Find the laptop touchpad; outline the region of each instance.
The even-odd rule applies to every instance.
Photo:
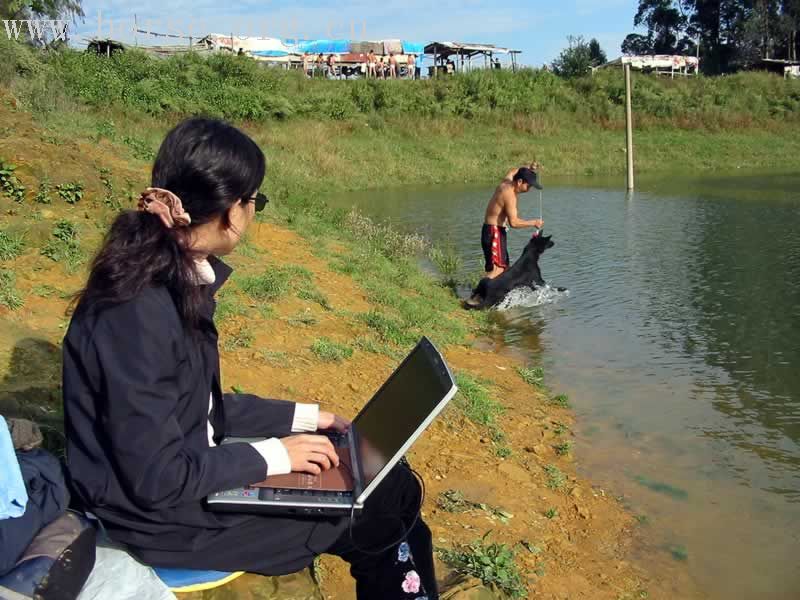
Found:
[[[253,487],[259,487],[306,490],[333,491],[353,491],[354,484],[349,448],[337,447],[335,449],[340,459],[340,466],[324,471],[319,475],[295,472],[283,475],[268,476],[264,481],[250,485]]]

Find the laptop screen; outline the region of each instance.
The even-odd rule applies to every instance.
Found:
[[[423,339],[354,420],[353,425],[358,437],[360,459],[364,477],[363,482],[366,489],[381,471],[423,425],[437,407],[454,387],[454,382],[438,351],[427,339]]]

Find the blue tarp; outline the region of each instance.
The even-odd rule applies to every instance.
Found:
[[[318,40],[297,40],[293,50],[297,53],[302,53],[306,52],[310,53],[337,54],[344,54],[350,52],[351,40],[331,40],[322,39]],[[284,42],[289,47],[289,39]]]
[[[414,42],[407,41],[403,40],[402,43],[403,52],[406,54],[424,54],[425,44]]]
[[[286,51],[278,50],[262,50],[258,51],[253,51],[252,54],[256,56],[269,57],[284,57],[289,55],[290,53]]]

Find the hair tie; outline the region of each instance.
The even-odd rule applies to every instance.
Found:
[[[191,222],[191,218],[188,212],[183,209],[181,200],[177,195],[168,190],[160,188],[148,187],[140,196],[138,204],[138,209],[158,216],[167,228],[171,228],[175,226],[188,226]]]

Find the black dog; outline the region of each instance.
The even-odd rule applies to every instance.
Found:
[[[532,289],[544,286],[545,282],[542,277],[538,262],[540,257],[546,249],[555,245],[550,236],[540,235],[531,238],[519,259],[506,271],[494,279],[486,278],[482,279],[474,290],[471,298],[463,303],[466,309],[481,309],[493,307],[501,302],[511,290],[518,288],[525,287]],[[561,292],[565,288],[558,288]]]

